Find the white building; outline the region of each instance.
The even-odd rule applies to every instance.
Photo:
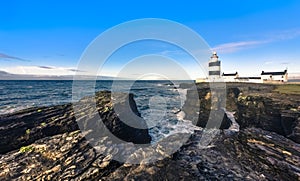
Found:
[[[239,78],[238,72],[234,73],[227,74],[223,73],[222,76],[225,82],[233,82],[237,81],[238,76]]]
[[[261,76],[261,80],[262,78],[263,82],[287,82],[288,80],[288,75],[287,70],[282,71],[284,72],[266,72],[262,71]]]

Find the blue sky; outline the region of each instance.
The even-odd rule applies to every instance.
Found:
[[[202,36],[212,49],[217,51],[222,61],[222,72],[233,72],[237,71],[242,75],[258,75],[262,70],[271,71],[281,71],[287,67],[290,73],[300,73],[300,20],[300,1],[294,0],[250,0],[240,1],[234,0],[218,1],[107,1],[17,1],[12,0],[1,2],[0,21],[0,70],[12,73],[39,74],[54,75],[73,74],[81,55],[90,42],[107,29],[124,22],[142,18],[162,18],[178,22],[192,29]],[[154,54],[159,52],[176,60],[187,69],[192,66],[187,61],[190,57],[181,52],[178,48],[171,45],[161,46],[161,42],[150,41],[128,46],[118,52],[111,58],[103,69],[103,75],[115,75],[124,65],[128,61],[136,56],[150,53]],[[201,73],[191,69],[192,77],[202,77]]]

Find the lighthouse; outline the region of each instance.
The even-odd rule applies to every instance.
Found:
[[[216,52],[213,52],[213,53],[209,61],[208,69],[209,77],[210,81],[214,81],[218,79],[220,79],[221,71],[221,63],[218,58],[219,58]]]

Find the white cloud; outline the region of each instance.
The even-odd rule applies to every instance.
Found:
[[[285,30],[280,32],[276,32],[270,33],[270,39],[274,41],[287,40],[296,38],[300,36],[300,29],[291,29],[289,30]]]
[[[46,69],[46,66],[18,66],[14,67],[10,67],[2,68],[2,70],[6,71],[6,72],[14,74],[19,74],[38,75],[45,75],[54,76],[69,75],[73,75],[76,73],[73,71],[69,71],[74,69],[74,67],[48,67],[48,65]]]
[[[219,45],[215,46],[217,47],[212,48],[213,51],[216,51],[222,53],[230,53],[235,52],[239,50],[252,47],[256,45],[264,44],[269,42],[271,41],[241,41],[239,42],[232,42]]]
[[[300,29],[291,29],[289,30],[284,30],[284,31],[268,33],[268,34],[263,37],[265,37],[264,40],[259,40],[245,41],[231,42],[218,45],[211,49],[214,51],[217,51],[221,53],[232,53],[241,50],[258,46],[258,45],[270,43],[280,41],[288,40],[296,38],[300,36]]]

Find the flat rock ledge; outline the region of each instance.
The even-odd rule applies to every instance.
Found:
[[[121,93],[113,96],[117,97],[117,101],[112,103],[111,93],[107,91],[104,91],[96,93],[95,97],[86,97],[82,99],[77,103],[46,107],[32,108],[23,110],[16,113],[4,115],[0,115],[0,155],[30,144],[42,138],[55,135],[74,131],[79,129],[79,124],[81,130],[87,131],[91,128],[93,132],[104,128],[97,126],[100,118],[109,131],[122,140],[135,143],[151,143],[151,137],[146,129],[137,129],[127,125],[121,121],[117,113],[122,115],[123,118],[128,117],[142,128],[145,127],[146,123],[140,116],[138,111],[132,94],[125,94]],[[116,113],[113,107],[118,107],[118,112]],[[75,115],[73,108],[77,106]],[[89,127],[84,127],[85,125],[89,125]]]
[[[112,154],[124,154],[127,150],[114,147],[106,137],[98,139],[99,146],[96,150],[89,143],[85,137],[92,133],[88,131],[81,133],[75,121],[74,111],[71,104],[49,107],[27,109],[14,114],[0,116],[0,180],[285,180],[300,180],[300,146],[298,141],[299,121],[298,98],[295,94],[285,100],[281,99],[279,94],[270,94],[273,88],[269,86],[263,87],[248,85],[228,85],[226,110],[235,112],[234,117],[240,127],[239,131],[229,135],[227,129],[230,125],[227,118],[223,119],[222,125],[224,129],[210,128],[196,130],[181,147],[173,154],[164,153],[164,150],[160,150],[161,146],[157,144],[154,148],[161,156],[157,161],[147,164],[143,164],[149,159],[150,151],[146,149],[135,150],[143,157],[140,164],[122,163],[114,160]],[[119,120],[111,105],[110,92],[101,92],[96,94],[96,101],[91,97],[80,100],[92,104],[96,103],[96,109],[107,128],[118,137],[126,141],[134,143],[148,143],[152,140],[147,130],[140,130],[120,124]],[[139,117],[132,94],[127,100],[121,94],[119,103],[120,107],[117,112],[126,117],[137,118],[133,115],[127,115],[128,109],[121,105],[127,105]],[[88,107],[82,107],[79,112],[79,124],[86,125],[97,120],[94,115],[95,111]],[[209,91],[202,84],[197,90],[204,95],[198,97],[206,114],[209,107]],[[200,122],[199,111],[188,101],[184,110],[190,118]],[[213,132],[217,134],[208,145],[203,146],[200,142],[204,132]],[[163,143],[172,147],[182,135],[178,135]],[[187,100],[189,100],[190,91],[187,96]],[[138,119],[132,122],[142,121]],[[133,158],[137,154],[132,154]]]

